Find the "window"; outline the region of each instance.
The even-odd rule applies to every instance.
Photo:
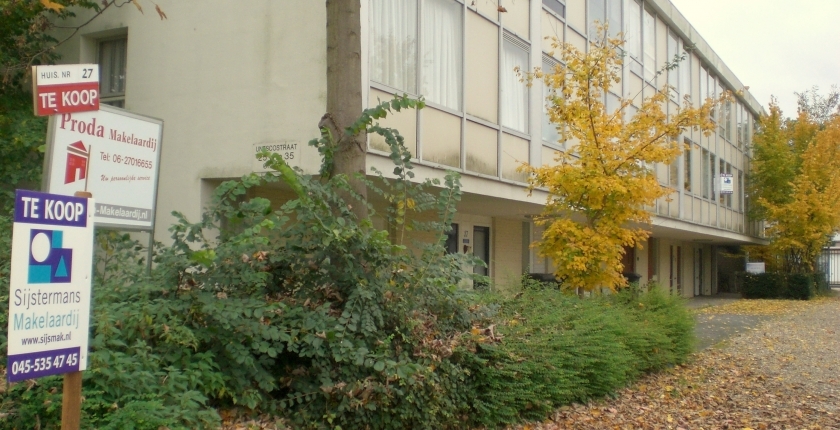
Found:
[[[528,46],[511,35],[505,34],[503,47],[502,70],[501,82],[502,86],[502,126],[527,134],[528,114],[528,89],[525,83],[521,82],[516,70],[529,71],[528,54]]]
[[[461,4],[452,0],[373,0],[371,10],[371,62],[370,66],[371,80],[406,93],[424,95],[427,101],[455,110],[461,110],[462,59],[463,55],[462,17],[463,9]],[[417,15],[419,6],[423,8],[418,36]],[[421,49],[418,59],[418,39]],[[418,73],[421,78],[418,86]]]
[[[679,72],[679,89],[680,95],[684,98],[691,95],[691,55],[686,50],[685,41],[681,41],[682,49],[682,54],[684,58],[679,64],[678,70]]]
[[[689,139],[685,139],[686,148],[683,155],[684,159],[684,168],[683,189],[687,192],[692,192],[692,161],[692,153],[691,149],[692,147],[692,143]]]
[[[732,208],[732,203],[733,197],[732,193],[727,193],[726,196],[725,203],[728,208]],[[730,175],[732,175],[732,169],[733,171],[731,164],[727,163],[726,164],[726,173]],[[735,175],[731,176],[734,181],[734,176]]]
[[[710,169],[710,154],[708,150],[702,148],[701,157],[701,161],[702,167],[701,166],[702,175],[702,198],[709,198],[710,196],[711,185],[713,180],[713,172],[709,173],[713,168]]]
[[[656,75],[655,48],[656,50],[655,35],[655,19],[652,13],[645,9],[644,14],[643,29],[644,73],[645,80],[652,81]]]
[[[723,106],[723,110],[721,122],[722,133],[725,139],[730,142],[732,141],[732,113],[733,109],[731,101],[727,100]]]
[[[617,37],[622,31],[622,13],[621,9],[622,5],[622,0],[606,0],[607,20],[609,27],[609,36],[613,38]]]
[[[595,23],[598,22],[604,25],[608,26],[608,37],[616,37],[621,31],[621,6],[622,0],[589,0],[589,24],[590,22],[589,33],[590,39],[598,39],[598,33]]]
[[[599,39],[596,23],[600,23],[602,25],[608,25],[606,18],[606,7],[605,0],[588,0],[589,8],[589,35],[590,39]]]
[[[543,0],[543,6],[547,9],[555,13],[560,17],[565,18],[565,4],[564,4],[558,0]]]
[[[618,96],[611,92],[607,92],[605,108],[608,118],[612,118],[620,108],[621,104]],[[620,114],[616,116],[616,119],[621,120]]]
[[[713,154],[709,151],[704,151],[710,155],[707,163],[704,159],[703,161],[709,169],[705,169],[708,174],[707,178],[706,185],[708,185],[708,196],[709,200],[715,200],[715,180],[719,179],[715,173],[715,154]],[[702,196],[706,198],[706,195]]]
[[[625,46],[631,58],[636,60],[640,60],[642,51],[641,44],[641,21],[642,17],[641,12],[641,6],[639,2],[635,0],[628,0],[626,10],[627,17],[625,38],[626,40]]]
[[[122,108],[126,107],[125,106],[126,70],[127,58],[127,37],[108,40],[99,43],[98,59],[100,68],[100,99],[102,103]]]
[[[749,148],[751,141],[751,133],[754,131],[753,126],[756,125],[752,116],[749,110],[745,108],[744,127],[744,142],[746,147]]]
[[[737,144],[739,148],[742,148],[744,140],[743,137],[743,106],[739,102],[736,106],[736,126]]]
[[[677,91],[679,91],[679,72],[678,67],[682,65],[681,63],[676,63],[678,56],[678,38],[669,30],[667,40],[667,50],[668,56],[667,60],[669,67],[667,74],[668,84],[671,88],[670,94],[672,98],[677,99],[678,97]]]
[[[703,104],[708,96],[708,83],[709,75],[706,69],[701,67],[700,71],[699,92],[699,104]]]
[[[548,86],[543,83],[543,99],[542,110],[543,114],[541,130],[543,141],[559,145],[560,137],[556,124],[551,123],[548,112],[548,108],[551,102],[547,99],[553,94],[552,93]],[[548,59],[544,58],[543,66],[543,70],[547,72],[553,71],[557,63]]]
[[[668,167],[668,184],[674,191],[678,190],[679,182],[678,172],[679,164],[679,158],[675,158]],[[673,146],[679,143],[672,141]]]
[[[371,59],[370,72],[372,80],[401,91],[417,95],[417,6],[418,0],[373,0],[371,7]]]
[[[713,75],[709,74],[709,79],[707,88],[708,92],[706,96],[707,98],[716,99],[716,94],[720,94],[716,90],[717,86],[716,81]],[[718,115],[719,109],[713,108],[710,112],[710,119],[714,122],[718,121]]]
[[[461,104],[462,39],[462,17],[463,9],[460,3],[450,0],[423,0],[422,50],[421,91],[428,101],[456,110],[461,110]]]
[[[721,192],[719,195],[719,202],[720,204],[730,208],[732,207],[732,193],[727,193],[725,194]],[[732,166],[728,163],[726,163],[723,159],[719,159],[720,174],[732,174]]]

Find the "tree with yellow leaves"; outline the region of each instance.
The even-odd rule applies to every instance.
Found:
[[[754,139],[749,191],[755,203],[751,209],[751,217],[766,220],[765,232],[771,244],[764,248],[750,247],[750,256],[757,256],[766,262],[769,270],[790,273],[810,273],[814,271],[822,248],[829,242],[831,235],[840,229],[840,112],[816,118],[810,109],[801,108],[796,119],[783,119],[781,111],[775,101],[771,101],[770,114],[761,118],[759,130]]]
[[[572,148],[557,155],[555,165],[524,166],[523,170],[531,174],[529,187],[546,189],[549,195],[543,212],[536,222],[546,227],[538,246],[541,254],[551,258],[556,268],[555,275],[562,280],[565,287],[591,290],[602,287],[613,289],[626,285],[621,260],[626,248],[644,244],[650,233],[644,228],[652,221],[648,208],[658,199],[674,191],[660,186],[652,167],[654,163],[671,164],[685,148],[676,139],[687,128],[700,129],[709,134],[714,128],[709,115],[716,101],[707,100],[698,108],[693,107],[687,97],[676,111],[667,112],[662,108],[669,103],[669,90],[667,86],[640,102],[635,113],[631,112],[634,100],[619,97],[615,111],[607,110],[603,99],[613,85],[619,83],[622,70],[621,40],[603,37],[584,53],[569,44],[554,43],[563,63],[550,70],[536,70],[532,77],[543,81],[549,90],[547,105],[550,120],[567,139],[578,144]],[[677,67],[671,63],[666,69]]]

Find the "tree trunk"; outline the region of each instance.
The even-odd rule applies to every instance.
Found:
[[[361,25],[360,14],[361,0],[326,0],[327,18],[327,113],[324,118],[331,117],[333,136],[336,144],[332,174],[345,174],[354,192],[366,199],[366,185],[354,177],[359,173],[364,175],[366,168],[366,134],[348,135],[344,130],[360,117],[363,109],[361,66]],[[367,207],[364,201],[359,201],[349,195],[345,195],[345,200],[351,207],[353,212],[360,220],[367,218]]]

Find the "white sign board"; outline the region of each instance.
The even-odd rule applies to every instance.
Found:
[[[275,141],[266,143],[254,144],[252,155],[253,159],[252,168],[252,172],[268,172],[270,169],[263,166],[266,161],[266,157],[257,157],[260,153],[266,151],[279,154],[288,165],[294,167],[302,167],[302,143],[295,141]]]
[[[749,262],[747,263],[746,264],[746,271],[747,273],[756,274],[760,274],[765,273],[765,263],[763,262]]]
[[[8,327],[8,349],[7,378],[11,382],[70,372],[86,370],[87,360],[92,270],[93,218],[90,209],[94,201],[90,199],[19,190],[16,194],[12,243]]]
[[[104,105],[98,111],[62,114],[50,116],[45,184],[48,192],[63,195],[72,195],[77,191],[89,191],[97,201],[94,213],[94,222],[98,226],[148,230],[153,227],[154,221],[163,121],[130,113],[120,109]]]
[[[720,194],[734,194],[734,185],[733,174],[721,173],[720,176]]]

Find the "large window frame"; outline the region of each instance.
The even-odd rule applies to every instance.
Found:
[[[438,106],[454,111],[463,111],[464,36],[463,3],[453,0],[371,0],[370,80],[391,89],[397,93],[405,93],[415,97],[423,96],[431,106]]]
[[[543,7],[548,10],[555,14],[559,17],[565,19],[566,9],[565,2],[558,0],[542,0]]]
[[[680,63],[674,64],[679,54],[679,39],[676,34],[669,30],[667,36],[667,44],[666,49],[668,57],[666,60],[668,63],[669,67],[667,71],[667,81],[670,88],[669,94],[672,100],[676,101],[679,97],[680,86],[679,83],[679,76],[680,78],[678,67],[682,66]]]
[[[501,114],[500,123],[505,128],[525,134],[529,134],[529,106],[530,94],[529,87],[521,82],[520,72],[530,71],[530,46],[511,33],[505,32],[503,37],[501,65],[502,67],[500,79],[501,83]]]
[[[97,59],[100,69],[100,102],[102,103],[121,108],[125,108],[127,72],[127,34],[122,36],[100,40],[97,45]]]
[[[613,38],[617,36],[622,30],[622,0],[587,0],[589,13],[588,19],[589,27],[589,37],[592,41],[598,38],[597,26],[595,25],[596,21],[608,26],[608,31],[607,36]]]
[[[543,95],[541,104],[542,110],[541,138],[544,143],[559,147],[563,145],[561,141],[561,134],[557,128],[557,124],[552,123],[549,116],[548,99],[552,94],[553,91],[542,81],[542,93]],[[554,68],[562,63],[544,54],[542,59],[543,63],[542,67],[544,72],[549,73],[553,72]]]

